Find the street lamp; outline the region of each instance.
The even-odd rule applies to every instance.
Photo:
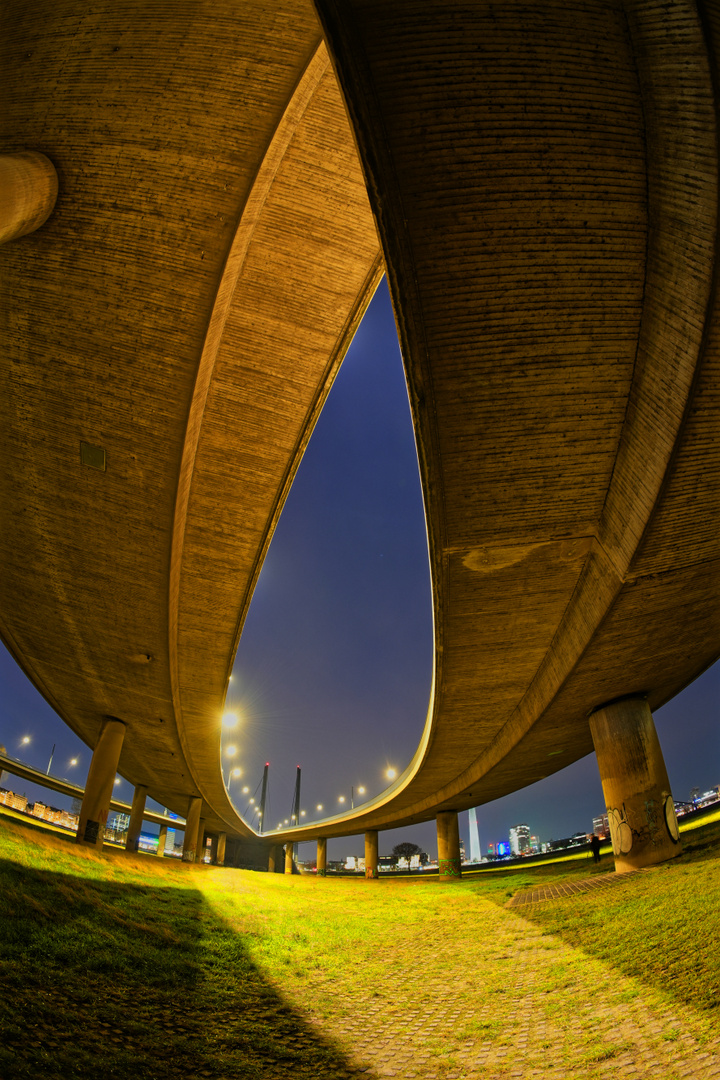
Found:
[[[231,744],[225,748],[225,752],[226,756],[231,757],[236,756],[237,752],[237,746]]]
[[[233,711],[227,711],[223,716],[222,720],[224,728],[231,728],[236,726],[238,721],[238,715]]]
[[[392,767],[387,769],[386,776],[388,780],[394,780],[397,775],[397,771]]]

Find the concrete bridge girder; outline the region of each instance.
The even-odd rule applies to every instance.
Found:
[[[255,838],[229,802],[219,758],[219,716],[242,623],[284,497],[349,340],[386,262],[406,366],[427,508],[436,626],[434,688],[423,739],[403,778],[362,810],[292,833],[294,839],[377,831],[480,804],[542,778],[593,749],[590,713],[607,701],[644,694],[653,710],[716,659],[720,645],[720,471],[715,253],[717,244],[716,16],[711,5],[611,2],[484,5],[317,0],[327,51],[311,3],[285,0],[271,43],[267,2],[200,4],[187,25],[178,11],[175,38],[155,33],[147,8],[71,32],[47,1],[29,10],[12,0],[5,77],[14,88],[0,127],[0,153],[36,145],[60,175],[60,198],[43,227],[4,247],[2,287],[18,316],[8,329],[0,454],[9,525],[1,540],[0,633],[27,673],[76,733],[95,747],[108,716],[120,717],[126,728],[119,764],[124,775],[178,813],[191,803],[213,834]],[[26,64],[28,39],[45,43]],[[229,488],[244,490],[244,504],[225,498]],[[74,512],[57,514],[58,489]],[[53,468],[35,468],[48,446]]]

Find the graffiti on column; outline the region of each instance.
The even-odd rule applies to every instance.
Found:
[[[663,806],[665,822],[668,833],[673,843],[679,843],[679,828],[672,795],[663,791],[664,802]]]
[[[667,792],[662,792],[662,810],[655,799],[648,799],[643,802],[644,820],[635,828],[629,819],[625,803],[619,808],[607,807],[607,811],[614,855],[628,855],[635,844],[657,847],[663,844],[666,830],[674,844],[679,841],[679,830],[672,795]]]
[[[607,812],[613,850],[615,856],[628,854],[632,848],[633,840],[633,834],[627,819],[625,804],[623,804],[622,809],[608,807]]]

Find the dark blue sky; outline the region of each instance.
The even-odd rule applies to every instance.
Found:
[[[308,820],[339,808],[338,798],[363,785],[370,796],[383,789],[388,766],[402,770],[414,754],[425,720],[431,679],[432,633],[428,556],[417,462],[403,373],[388,292],[383,282],[357,334],[312,437],[272,542],[240,643],[229,700],[242,717],[236,730],[227,733],[225,743],[237,746],[237,755],[225,761],[244,770],[231,789],[241,811],[260,782],[264,761],[271,761],[268,824],[271,828],[290,816],[296,765],[302,766],[302,803]],[[507,836],[508,828],[522,821],[544,840],[591,828],[592,817],[603,809],[602,791],[593,754],[551,778],[479,810],[482,846]],[[717,719],[720,665],[714,667],[655,716],[675,797],[686,798],[692,787],[706,788],[720,782],[720,730]],[[0,652],[0,744],[45,770],[53,742],[57,744],[52,772],[84,781],[91,754],[32,688],[3,648]],[[436,854],[434,824],[380,834],[380,849],[383,854],[401,839],[412,839]],[[329,857],[362,852],[362,839],[330,841]],[[5,780],[5,785],[46,800],[49,795],[21,781]],[[117,794],[130,800],[132,787],[123,780]],[[461,834],[467,836],[467,815],[462,815]],[[26,733],[33,741],[24,748],[19,744]]]

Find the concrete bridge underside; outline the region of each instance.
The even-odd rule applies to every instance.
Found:
[[[94,748],[109,716],[124,722],[120,772],[178,814],[199,798],[206,830],[254,839],[228,798],[220,766],[220,715],[243,620],[282,504],[328,389],[383,269],[387,268],[408,378],[428,520],[436,642],[433,692],[422,742],[410,766],[389,790],[360,810],[292,832],[293,840],[374,831],[481,804],[545,777],[593,750],[590,713],[613,699],[643,697],[656,709],[705,669],[720,654],[720,366],[716,262],[718,205],[717,26],[713,5],[649,0],[474,3],[337,0],[261,2],[119,3],[100,14],[76,5],[7,1],[2,32],[4,112],[0,121],[0,152],[40,151],[58,170],[58,204],[43,227],[2,247],[0,631],[29,677],[74,731]]]

